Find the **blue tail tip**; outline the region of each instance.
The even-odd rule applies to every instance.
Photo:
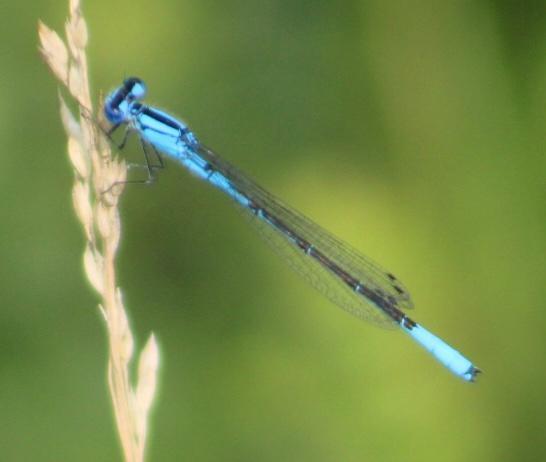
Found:
[[[477,378],[478,374],[480,374],[484,372],[480,369],[472,365],[464,375],[465,380],[469,381],[470,382],[475,382]]]

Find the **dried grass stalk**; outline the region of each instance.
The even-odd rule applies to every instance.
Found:
[[[151,335],[139,357],[136,387],[129,380],[129,365],[133,356],[134,344],[120,289],[116,283],[115,258],[120,238],[120,225],[118,202],[123,186],[110,187],[115,183],[123,182],[126,177],[126,164],[113,156],[108,141],[96,124],[90,95],[86,47],[88,39],[87,26],[81,11],[79,0],[69,0],[70,13],[65,27],[66,45],[58,34],[40,22],[38,28],[40,43],[40,53],[55,77],[80,106],[77,119],[69,109],[63,98],[59,95],[61,118],[68,137],[68,152],[70,161],[74,169],[73,203],[77,217],[83,227],[86,243],[83,257],[85,273],[90,283],[101,298],[99,306],[106,322],[109,344],[108,380],[118,432],[126,461],[143,462],[148,425],[149,411],[155,394],[159,356],[155,336]]]

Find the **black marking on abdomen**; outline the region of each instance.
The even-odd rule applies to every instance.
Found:
[[[404,316],[400,324],[404,327],[408,329],[408,330],[412,330],[413,328],[417,326],[417,323],[408,317],[406,316]]]
[[[251,210],[255,215],[260,216],[277,229],[291,241],[306,253],[312,250],[312,245],[307,241],[299,236],[294,232],[280,220],[276,218],[270,214],[264,209],[260,207],[254,202],[250,201],[249,206]]]
[[[400,325],[403,321],[408,328],[414,327],[415,323],[405,316],[405,315],[397,306],[397,300],[392,295],[388,295],[378,288],[374,290],[368,287],[363,283],[342,268],[305,239],[301,237],[282,221],[270,214],[256,203],[249,199],[249,208],[255,215],[265,220],[310,257],[315,259],[321,266],[336,276],[352,290],[360,294],[382,311],[389,317]],[[390,273],[386,273],[390,280],[395,282],[396,278]]]

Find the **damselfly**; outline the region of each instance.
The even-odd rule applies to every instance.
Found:
[[[105,116],[112,125],[111,133],[122,125],[126,128],[124,142],[130,132],[137,132],[142,142],[151,180],[156,169],[163,166],[159,152],[165,154],[181,163],[192,173],[208,182],[228,195],[245,210],[256,225],[277,250],[286,257],[287,262],[310,283],[333,302],[352,314],[365,320],[384,327],[400,327],[452,372],[466,381],[474,381],[480,370],[456,350],[408,317],[403,311],[412,307],[411,299],[407,290],[395,276],[335,237],[298,212],[286,205],[198,141],[187,125],[161,110],[140,103],[146,94],[146,87],[143,81],[137,78],[128,78],[106,98],[104,108]],[[155,150],[160,163],[156,166],[151,164],[147,145]]]

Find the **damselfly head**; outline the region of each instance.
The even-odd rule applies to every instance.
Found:
[[[124,80],[123,84],[108,95],[105,101],[104,108],[105,115],[109,122],[115,125],[126,122],[130,113],[132,104],[145,96],[147,91],[146,86],[142,80],[136,77],[131,77]]]

